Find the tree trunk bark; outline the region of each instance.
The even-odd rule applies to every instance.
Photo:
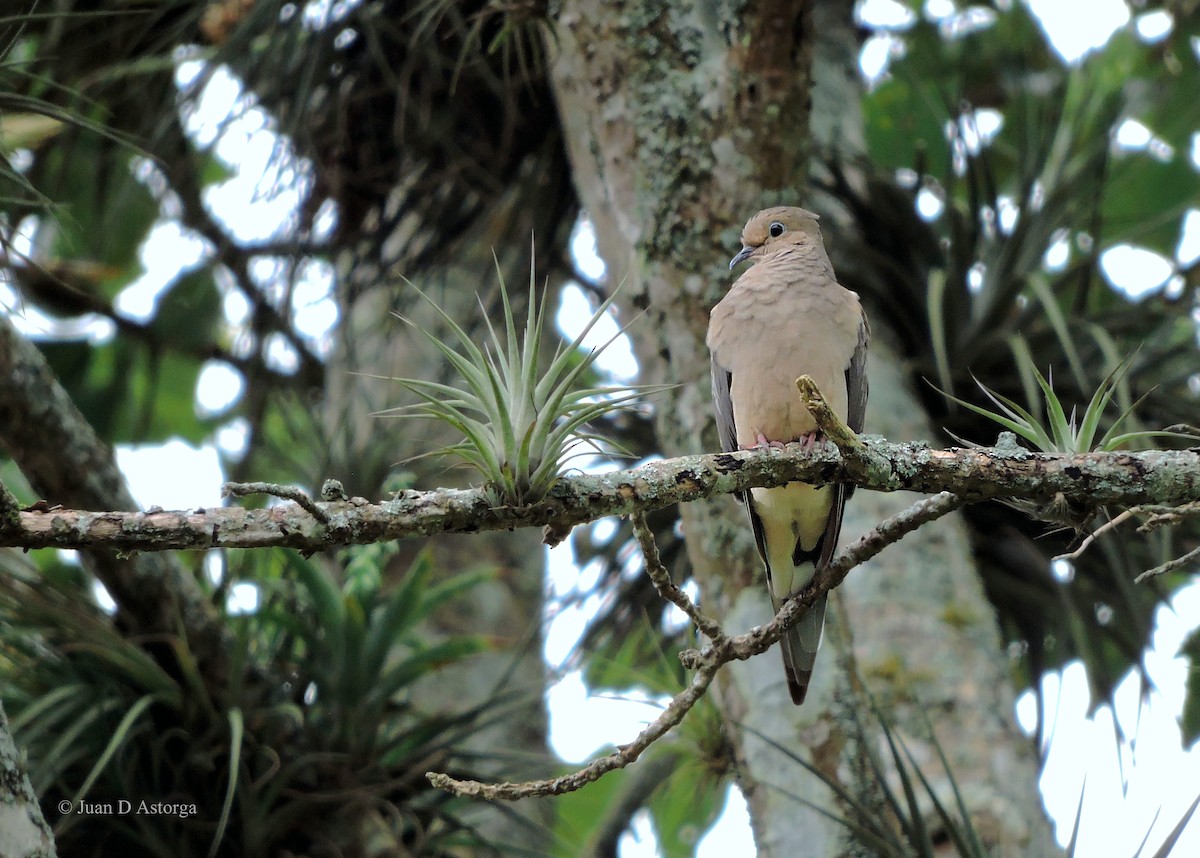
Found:
[[[44,819],[40,806],[25,769],[24,754],[14,745],[2,703],[0,703],[0,855],[13,858],[53,858],[57,855],[56,846],[51,829]]]
[[[564,0],[550,40],[556,47],[552,76],[579,194],[596,227],[598,244],[626,308],[647,309],[630,331],[645,379],[680,385],[660,400],[658,430],[664,455],[719,449],[712,422],[705,334],[708,312],[732,281],[725,263],[738,247],[739,230],[748,216],[766,205],[805,203],[829,214],[831,205],[804,193],[811,152],[826,145],[854,146],[862,138],[850,3],[762,2],[737,9],[723,4],[632,2],[602,9],[586,0]],[[910,537],[849,578],[834,603],[827,642],[805,707],[791,707],[776,654],[732,666],[721,679],[719,698],[750,807],[757,846],[763,856],[827,856],[844,854],[848,830],[811,806],[843,813],[828,786],[777,749],[793,752],[868,804],[878,803],[878,787],[863,775],[866,748],[879,755],[881,732],[865,707],[861,682],[886,708],[888,720],[904,738],[944,801],[949,781],[925,764],[937,758],[919,714],[928,713],[985,844],[1001,855],[1048,854],[1052,841],[1036,790],[1037,762],[1012,717],[1012,692],[990,607],[983,596],[959,519],[949,519]],[[744,510],[727,497],[681,510],[691,563],[706,604],[733,633],[763,622],[771,615]],[[896,440],[932,435],[887,338],[886,319],[874,318],[875,340],[869,362],[873,394],[866,427]],[[849,503],[846,542],[896,509],[906,500],[861,492]]]

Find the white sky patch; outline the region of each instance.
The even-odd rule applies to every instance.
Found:
[[[1085,3],[1065,3],[1061,0],[1023,0],[1045,32],[1052,47],[1067,65],[1077,64],[1090,52],[1103,47],[1117,30],[1129,23],[1131,16],[1129,8],[1123,0],[1089,0]]]
[[[234,616],[254,613],[258,611],[261,596],[259,587],[252,583],[246,582],[239,582],[231,586],[226,602],[227,611]]]
[[[568,340],[573,340],[581,331],[594,310],[594,305],[578,286],[568,284],[561,291],[560,305],[556,318],[559,328]],[[637,365],[632,350],[632,345],[627,335],[622,334],[605,348],[596,361],[597,368],[613,377],[616,381],[626,381],[636,377]],[[584,348],[597,348],[603,346],[618,333],[619,327],[610,310],[599,320],[582,342]]]
[[[215,443],[221,452],[236,459],[240,458],[245,453],[250,437],[250,429],[248,421],[244,418],[238,417],[218,429],[215,436]]]
[[[997,13],[992,9],[977,5],[966,8],[962,12],[945,17],[941,20],[939,28],[940,33],[944,38],[951,39],[961,38],[989,27],[997,20]]]
[[[1164,286],[1174,273],[1172,262],[1154,251],[1128,244],[1118,244],[1100,253],[1099,262],[1101,270],[1112,285],[1133,299],[1139,298]]]
[[[740,844],[753,843],[753,833],[751,827],[748,805],[742,792],[734,783],[730,783],[727,789],[726,803],[716,823],[698,842],[695,854],[696,858],[728,858],[742,854]]]
[[[670,634],[688,628],[692,620],[677,606],[672,604],[667,606],[663,617],[664,633]],[[680,589],[695,603],[700,603],[700,592],[696,580],[690,578],[680,585]]]
[[[231,179],[204,189],[204,202],[215,221],[244,243],[265,241],[286,233],[295,226],[297,210],[312,182],[311,169],[305,161],[296,157],[286,139],[275,133],[273,120],[246,95],[242,84],[224,65],[212,69],[201,61],[187,60],[177,65],[176,80],[185,92],[200,86],[193,102],[184,102],[182,109],[185,129],[201,150],[210,147],[217,157],[235,173]]]
[[[945,207],[944,201],[941,194],[927,187],[923,187],[918,193],[916,199],[916,207],[919,214],[925,221],[933,221],[940,217]]]
[[[118,445],[115,452],[118,466],[125,475],[134,498],[143,509],[155,505],[168,509],[191,509],[201,507],[217,507],[221,505],[220,488],[222,477],[217,451],[211,446],[196,448],[181,440],[172,440],[163,444],[139,446]]]
[[[1115,140],[1120,147],[1130,150],[1140,150],[1148,146],[1153,137],[1149,128],[1137,120],[1126,119],[1118,128],[1115,134]]]
[[[303,5],[303,19],[306,25],[314,29],[322,29],[345,18],[348,13],[362,4],[362,0],[311,0]]]
[[[1152,130],[1137,120],[1127,119],[1118,127],[1114,136],[1114,140],[1118,148],[1130,152],[1144,152],[1157,160],[1164,163],[1172,160],[1174,153],[1173,147],[1163,139],[1153,134]]]
[[[985,146],[991,143],[1002,130],[1004,123],[1004,116],[1000,111],[989,108],[982,108],[974,111],[973,116],[974,131],[978,136],[981,145]]]
[[[898,30],[911,28],[917,21],[916,15],[905,5],[895,0],[864,0],[855,8],[855,17],[860,24],[868,27]]]
[[[1133,855],[1157,813],[1147,852],[1157,849],[1200,791],[1200,745],[1187,752],[1181,751],[1177,720],[1182,710],[1188,666],[1177,651],[1200,617],[1200,585],[1193,584],[1176,593],[1170,604],[1157,609],[1151,647],[1144,659],[1154,688],[1143,705],[1139,681],[1132,670],[1116,688],[1115,710],[1104,706],[1089,719],[1086,714],[1089,697],[1085,670],[1079,662],[1071,662],[1062,673],[1051,673],[1043,680],[1049,748],[1040,787],[1048,811],[1056,822],[1057,839],[1061,845],[1068,843],[1086,778],[1078,855]],[[1200,855],[1200,824],[1193,820],[1172,855]],[[1036,707],[1031,691],[1018,701],[1018,713],[1022,726],[1032,734]],[[1118,744],[1118,724],[1126,739]]]
[[[243,379],[240,373],[223,361],[206,361],[201,370],[197,382],[195,395],[197,412],[203,417],[210,417],[223,413],[234,405],[241,397],[243,390]]]
[[[1069,239],[1069,233],[1064,228],[1055,232],[1043,258],[1043,266],[1047,271],[1054,272],[1063,270],[1069,262],[1071,245]]]
[[[105,613],[111,615],[116,613],[117,605],[109,592],[99,580],[93,580],[92,585],[93,596],[100,609]]]
[[[978,294],[983,288],[987,271],[987,267],[983,262],[977,261],[968,270],[966,276],[967,288],[974,294]]]
[[[1161,9],[1139,15],[1135,21],[1135,28],[1138,35],[1142,40],[1148,43],[1155,43],[1163,40],[1169,35],[1174,26],[1173,16],[1168,12]]]
[[[300,361],[299,356],[291,343],[283,334],[276,332],[268,335],[264,352],[264,358],[267,365],[279,372],[286,374],[294,374],[299,368]]]
[[[596,616],[606,600],[600,595],[586,595],[596,588],[599,577],[599,564],[590,564],[581,569],[578,565],[571,542],[568,540],[546,551],[546,572],[548,584],[548,598],[545,607],[545,626],[543,636],[543,656],[547,664],[555,668],[563,666],[578,644],[587,623]],[[551,710],[551,718],[556,717]]]
[[[618,842],[618,853],[621,858],[655,858],[660,855],[651,817],[647,809],[643,808],[633,814],[627,828],[620,836]]]
[[[581,764],[606,745],[628,743],[651,721],[659,715],[666,704],[666,698],[656,699],[639,690],[626,691],[618,697],[610,694],[590,694],[579,671],[572,671],[551,686],[547,694],[550,711],[570,712],[570,717],[551,718],[549,739],[552,750],[568,764]]]
[[[904,54],[904,40],[889,33],[875,33],[865,41],[859,55],[859,64],[862,75],[869,85],[873,85],[884,79],[891,62]]]
[[[570,241],[571,254],[580,271],[587,277],[598,282],[606,274],[606,266],[599,254],[594,227],[590,220],[582,216],[575,225]]]
[[[952,0],[927,0],[923,11],[925,16],[930,20],[935,22],[947,17],[951,16],[957,13],[957,8]]]
[[[1006,234],[1011,234],[1020,216],[1020,209],[1011,197],[1001,195],[998,199],[999,212],[998,210],[998,222],[1001,230]]]
[[[153,226],[139,249],[139,256],[144,272],[114,298],[114,308],[125,317],[144,323],[153,319],[158,300],[167,288],[206,259],[209,253],[208,243],[176,221],[160,221]]]
[[[334,297],[334,273],[332,265],[324,260],[310,259],[300,263],[297,279],[293,287],[292,304],[292,314],[293,326],[298,333],[311,340],[319,354],[327,354],[332,344],[331,336],[339,317],[338,307]]]
[[[1176,249],[1175,257],[1180,267],[1187,267],[1200,260],[1200,210],[1190,209],[1185,214],[1182,224],[1180,241]]]

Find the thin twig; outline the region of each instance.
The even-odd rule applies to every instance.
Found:
[[[1179,524],[1183,518],[1200,515],[1200,502],[1190,502],[1176,506],[1154,505],[1144,505],[1140,507],[1141,511],[1152,513],[1148,519],[1138,528],[1139,532],[1149,532],[1164,526]]]
[[[1052,558],[1052,562],[1061,560],[1068,561],[1077,560],[1090,546],[1097,538],[1118,526],[1142,511],[1142,507],[1136,506],[1128,509],[1103,524],[1088,535],[1074,551],[1058,555]]]
[[[243,497],[253,494],[266,494],[293,501],[319,521],[325,524],[330,522],[330,515],[316,503],[304,492],[296,487],[264,482],[251,482],[243,483],[229,482],[222,486],[222,497],[232,496]]]
[[[800,398],[823,434],[836,445],[843,456],[848,458],[861,452],[864,445],[856,433],[834,412],[825,399],[813,379],[807,375],[802,375],[795,380],[795,384],[800,394]]]
[[[1135,578],[1135,583],[1141,583],[1150,578],[1164,574],[1185,565],[1190,562],[1200,557],[1200,547],[1199,547],[1179,557],[1143,572]]]
[[[634,741],[570,774],[555,778],[517,783],[491,783],[457,780],[443,773],[427,772],[426,776],[434,787],[462,796],[496,800],[515,800],[528,797],[563,794],[574,791],[616,769],[624,768],[634,761],[651,745],[679,723],[704,694],[721,666],[733,660],[744,660],[767,650],[797,621],[802,611],[843,580],[851,569],[869,559],[913,530],[958,508],[964,501],[949,493],[942,493],[922,500],[880,524],[874,530],[841,551],[833,561],[816,575],[806,588],[789,601],[772,621],[740,635],[728,637],[721,633],[688,665],[697,671],[687,688],[677,694],[660,715],[638,734]]]
[[[636,511],[630,517],[634,534],[642,551],[645,562],[646,571],[660,596],[677,607],[687,615],[705,637],[715,644],[724,640],[727,636],[717,622],[703,613],[687,595],[672,582],[669,571],[662,565],[658,548],[643,511]]]
[[[686,714],[704,694],[719,668],[727,660],[707,663],[700,666],[688,687],[674,697],[660,716],[639,733],[632,743],[619,747],[616,752],[600,758],[574,773],[551,779],[514,783],[491,783],[457,780],[443,773],[427,772],[426,776],[433,786],[460,796],[481,798],[489,800],[516,800],[521,798],[569,793],[597,780],[610,771],[624,768],[637,759],[647,748],[680,722]]]
[[[1057,555],[1053,560],[1076,561],[1097,538],[1137,515],[1151,513],[1148,519],[1137,528],[1139,532],[1150,532],[1161,527],[1178,524],[1183,518],[1200,514],[1200,503],[1192,502],[1174,506],[1150,504],[1134,506],[1124,511],[1089,534],[1073,552]],[[1145,571],[1135,577],[1135,583],[1141,583],[1151,578],[1167,573],[1184,565],[1200,556],[1200,547],[1182,556]]]

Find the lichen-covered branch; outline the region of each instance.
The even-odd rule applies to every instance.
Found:
[[[768,650],[815,600],[841,582],[852,568],[863,563],[911,531],[960,507],[963,501],[952,494],[943,493],[919,502],[884,522],[841,552],[798,594],[788,601],[772,621],[740,635],[729,636],[714,621],[703,615],[684,593],[669,583],[669,577],[658,562],[653,540],[644,527],[639,539],[647,569],[660,593],[664,591],[663,578],[671,592],[669,599],[697,622],[704,622],[709,643],[702,651],[690,650],[680,654],[685,667],[696,672],[691,682],[671,700],[663,712],[629,743],[573,773],[548,779],[516,783],[490,783],[454,779],[443,773],[427,772],[427,776],[433,786],[458,795],[493,800],[511,800],[572,792],[614,770],[627,766],[683,719],[705,693],[721,667],[731,661],[747,659]]]
[[[294,502],[260,510],[228,508],[165,512],[87,511],[41,507],[20,512],[18,526],[0,530],[0,545],[28,548],[108,548],[126,552],[229,547],[289,547],[307,551],[445,532],[469,532],[549,525],[558,535],[573,525],[607,516],[650,510],[759,486],[778,486],[796,480],[814,483],[845,481],[875,491],[951,492],[966,501],[1000,497],[1047,500],[1058,496],[1088,506],[1145,504],[1178,505],[1200,500],[1200,453],[1185,450],[1100,453],[1072,456],[1033,453],[1007,443],[995,448],[935,450],[920,444],[895,444],[879,438],[863,437],[864,454],[845,461],[831,443],[806,452],[797,444],[786,448],[679,457],[603,474],[567,474],[542,501],[522,506],[492,506],[483,489],[443,489],[405,492],[394,499],[376,503],[360,498],[313,503],[329,517],[324,523]]]

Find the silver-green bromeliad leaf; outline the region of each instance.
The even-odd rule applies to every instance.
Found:
[[[662,386],[581,387],[581,381],[603,351],[625,330],[579,358],[582,342],[611,306],[613,297],[603,301],[574,340],[561,343],[547,362],[540,351],[546,320],[544,291],[539,297],[531,267],[527,312],[522,330],[518,328],[506,286],[500,277],[504,323],[501,331],[485,317],[487,334],[481,346],[425,293],[409,284],[431,305],[452,334],[449,343],[420,329],[461,378],[461,384],[451,385],[416,379],[392,378],[421,401],[381,413],[434,419],[462,433],[463,441],[422,455],[450,456],[480,472],[496,503],[517,505],[535,502],[548,492],[580,444],[598,448],[599,436],[587,430],[588,424]]]

